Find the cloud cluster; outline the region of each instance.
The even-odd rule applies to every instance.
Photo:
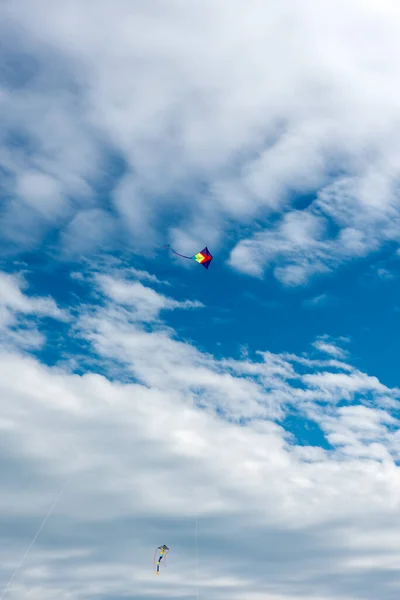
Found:
[[[400,457],[397,413],[400,391],[357,369],[340,354],[337,342],[324,338],[309,355],[274,354],[262,350],[256,359],[216,358],[183,341],[161,316],[160,308],[192,309],[190,305],[109,272],[107,277],[96,277],[97,301],[81,306],[77,323],[71,324],[71,334],[90,346],[104,372],[75,374],[63,363],[51,368],[14,350],[2,349],[0,364],[0,411],[2,488],[0,516],[4,541],[0,564],[0,579],[6,584],[65,479],[67,489],[11,588],[9,597],[58,598],[82,600],[93,597],[159,597],[161,584],[163,597],[190,597],[199,592],[216,598],[296,600],[314,597],[329,600],[394,599],[398,593],[400,476],[396,464]],[[328,444],[300,443],[285,421],[296,416],[320,429]],[[164,542],[172,548],[169,567],[155,580],[152,570],[153,548]],[[149,313],[139,310],[139,317],[126,309],[145,296],[152,299]],[[197,578],[195,543],[196,519],[199,533],[199,574]],[[119,365],[123,376],[113,377],[115,363]]]
[[[301,285],[313,275],[333,270],[337,265],[372,252],[389,240],[399,241],[398,154],[399,11],[395,0],[370,1],[284,2],[205,0],[194,7],[175,0],[162,3],[121,0],[71,1],[56,5],[50,0],[17,0],[1,4],[2,66],[0,84],[0,132],[1,185],[6,199],[2,221],[2,240],[20,248],[33,248],[50,229],[58,231],[62,249],[81,253],[125,239],[144,249],[153,247],[158,235],[188,250],[206,241],[211,246],[234,244],[229,263],[240,271],[259,276],[272,265],[276,278],[289,285]],[[167,215],[179,215],[172,222]]]

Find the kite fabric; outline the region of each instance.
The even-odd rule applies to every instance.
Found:
[[[162,560],[165,555],[164,566],[166,566],[166,557],[169,551],[169,549],[165,544],[161,546],[160,546],[155,550],[154,559],[154,567],[155,565],[155,559],[158,554],[158,558],[156,570],[156,575],[160,574],[159,573],[159,568]]]
[[[206,247],[201,251],[192,256],[186,256],[176,252],[169,244],[164,247],[172,252],[178,256],[186,259],[193,260],[205,267],[207,269],[208,269],[213,258],[207,247]]]

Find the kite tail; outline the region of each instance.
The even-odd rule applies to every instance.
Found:
[[[177,252],[168,244],[163,247],[169,250],[178,256],[179,256],[186,259],[192,260],[194,258],[192,257],[186,256],[181,254]]]

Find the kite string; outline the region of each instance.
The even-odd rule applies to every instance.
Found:
[[[166,245],[163,247],[169,250],[178,256],[182,257],[183,258],[191,260],[192,258],[193,257],[186,256],[177,252],[169,245]]]
[[[0,598],[2,600],[6,592],[18,573],[32,548],[45,525],[47,521],[56,507],[63,494],[67,484],[67,482],[65,482],[61,491],[56,498],[42,522],[39,528],[29,546],[22,558],[17,568],[14,572],[12,576],[4,589]]]

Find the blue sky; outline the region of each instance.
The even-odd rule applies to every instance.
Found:
[[[2,477],[0,583],[5,598],[100,600],[191,597],[238,600],[346,600],[399,598],[400,474],[398,342],[400,338],[400,203],[398,190],[399,114],[398,8],[395,2],[284,2],[207,0],[194,4],[99,0],[62,2],[14,0],[0,7],[0,460]],[[207,245],[214,256],[209,270],[164,251],[164,243],[189,256]],[[171,549],[167,568],[155,579],[152,564],[154,549],[165,542]],[[26,557],[26,551],[64,484],[66,488]]]

